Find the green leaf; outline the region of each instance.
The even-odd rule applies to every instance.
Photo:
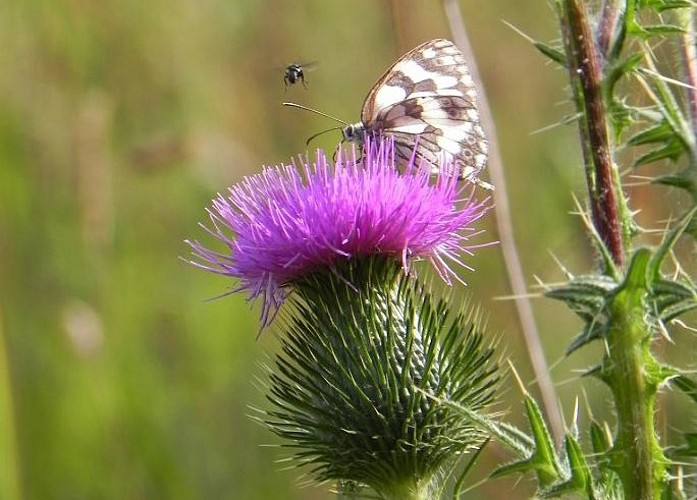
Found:
[[[613,125],[612,129],[614,141],[619,143],[624,131],[636,122],[635,114],[635,109],[624,102],[611,96],[608,111]]]
[[[651,8],[660,13],[671,9],[690,8],[695,6],[694,2],[689,1],[685,0],[654,0],[647,2]]]
[[[693,199],[697,199],[697,182],[694,175],[688,170],[684,170],[677,173],[668,174],[658,177],[653,180],[654,183],[680,188],[685,190],[692,195]]]
[[[685,150],[681,141],[677,140],[673,140],[661,148],[655,149],[641,156],[634,162],[634,166],[637,167],[658,161],[667,159],[675,162]]]
[[[609,437],[602,426],[594,420],[590,424],[590,433],[593,450],[595,455],[601,455],[610,450],[612,444]]]
[[[661,143],[670,141],[676,136],[674,131],[665,120],[664,120],[656,125],[632,136],[627,141],[628,144],[633,146],[657,143]]]
[[[640,290],[646,290],[654,278],[653,274],[648,273],[650,266],[652,254],[651,250],[647,248],[640,248],[632,255],[625,279],[618,289],[618,291],[627,291],[634,292]]]
[[[565,355],[569,355],[584,346],[596,340],[604,338],[607,334],[608,327],[606,319],[605,317],[602,321],[590,321],[583,329],[572,341],[565,351]]]
[[[591,471],[584,454],[578,442],[571,435],[567,434],[565,438],[565,450],[567,460],[571,474],[568,480],[556,484],[545,490],[541,494],[542,497],[554,497],[569,494],[582,492],[586,493],[589,498],[593,498],[592,476]]]
[[[556,482],[566,474],[558,462],[554,449],[554,444],[539,407],[535,401],[530,395],[526,393],[524,401],[529,422],[532,432],[534,443],[533,452],[528,458],[499,467],[492,473],[491,477],[500,477],[514,473],[525,473],[532,471],[537,474],[539,485],[544,488]]]
[[[607,75],[605,78],[604,84],[608,95],[612,94],[615,86],[621,78],[634,72],[640,65],[644,56],[640,53],[636,53],[631,55],[624,60],[620,61],[615,61],[609,69],[608,67]]]
[[[563,51],[543,42],[536,41],[532,43],[542,54],[546,56],[550,59],[564,67],[568,66],[567,65],[566,56]]]
[[[607,459],[607,454],[610,450],[612,446],[611,437],[601,424],[593,420],[590,425],[590,433],[593,450],[593,454],[596,459],[594,465],[597,470],[596,477],[594,481],[595,487],[601,494],[595,494],[594,497],[600,499],[623,499],[622,489],[622,485],[616,473],[609,466],[609,462]]]
[[[689,224],[697,213],[697,206],[681,218],[681,220],[674,229],[669,232],[664,240],[655,252],[651,259],[648,271],[651,275],[652,279],[658,280],[661,266],[672,250],[680,237],[685,231]],[[668,283],[668,280],[663,281]]]
[[[635,0],[639,8],[644,9],[649,9],[657,11],[663,10],[666,5],[674,2],[677,0]],[[680,2],[684,2],[684,0],[679,0]]]
[[[546,296],[567,302],[585,304],[591,307],[596,307],[603,304],[608,294],[617,286],[617,282],[611,278],[603,275],[586,275],[575,277],[564,285],[558,286],[553,288],[545,294]]]
[[[594,340],[604,337],[607,330],[607,319],[606,306],[609,299],[615,291],[617,284],[613,279],[607,276],[584,276],[576,277],[564,285],[558,286],[546,292],[545,296],[565,302],[568,307],[584,321],[584,327],[580,334],[576,336],[567,350],[567,355]]]
[[[649,38],[655,36],[663,36],[670,35],[683,34],[686,32],[685,29],[680,26],[668,24],[661,25],[643,26],[643,31],[642,36],[645,38]]]
[[[665,323],[672,320],[690,310],[697,308],[697,288],[694,284],[686,282],[682,282],[674,280],[660,279],[655,283],[650,292],[649,297],[649,302],[652,308],[652,316]]]
[[[520,456],[525,457],[529,456],[532,452],[534,442],[532,438],[519,429],[512,425],[504,422],[497,422],[492,418],[475,411],[449,400],[443,400],[442,403],[452,408],[462,416],[468,419],[473,425],[486,432]],[[427,396],[433,398],[433,395]]]

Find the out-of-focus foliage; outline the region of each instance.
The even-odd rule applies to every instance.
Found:
[[[0,497],[50,498],[332,498],[325,488],[301,488],[296,471],[283,471],[283,450],[260,446],[280,442],[248,417],[248,404],[265,405],[254,379],[264,372],[257,365],[278,347],[272,327],[255,343],[258,313],[237,296],[207,302],[230,284],[185,265],[177,257],[189,252],[182,239],[203,236],[196,226],[211,198],[245,174],[306,151],[305,138],[329,125],[325,119],[279,106],[284,99],[307,104],[350,121],[357,120],[364,95],[393,59],[421,41],[449,34],[439,2],[203,0],[94,2],[46,0],[0,2],[0,332],[5,350],[0,349],[0,460]],[[502,19],[548,40],[556,32],[555,19],[545,2],[461,2],[499,129],[521,256],[528,276],[539,275],[548,282],[562,276],[546,249],[563,256],[567,266],[589,261],[581,223],[568,213],[572,208],[571,191],[580,187],[581,169],[575,169],[575,129],[561,126],[535,136],[530,133],[558,122],[570,108],[549,106],[564,101],[563,76],[544,62]],[[501,331],[504,346],[527,381],[530,377],[510,302],[491,299],[508,294],[499,252],[492,248],[477,253],[476,272],[466,277],[472,293],[490,314],[490,330]],[[550,361],[559,360],[579,324],[561,305],[548,302],[535,305]],[[292,62],[320,62],[306,77],[308,89],[296,85],[285,91],[282,68]],[[509,493],[514,484],[500,479],[470,493],[473,498]],[[585,361],[581,354],[555,368],[555,380],[562,381]],[[585,389],[592,404],[602,411],[604,393],[591,383]],[[524,423],[519,397],[509,393],[513,422]],[[560,387],[562,401],[569,402],[580,393],[580,385]],[[339,139],[328,134],[315,144],[330,147]],[[515,491],[531,492],[531,484],[518,484]],[[668,212],[657,200],[653,210]]]

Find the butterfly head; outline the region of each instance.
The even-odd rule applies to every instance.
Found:
[[[342,128],[342,134],[345,141],[357,143],[362,143],[364,138],[365,129],[365,125],[361,122],[353,124],[350,124]]]

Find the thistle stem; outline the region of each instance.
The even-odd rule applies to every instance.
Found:
[[[599,52],[603,57],[607,57],[610,52],[617,46],[616,39],[617,30],[620,26],[619,22],[621,19],[623,0],[604,0],[601,12],[601,15],[597,30],[597,48]]]
[[[634,499],[658,499],[665,484],[665,459],[655,436],[654,408],[658,383],[655,374],[660,370],[650,351],[651,331],[646,318],[646,298],[648,290],[646,266],[650,253],[646,250],[639,250],[626,271],[626,279],[609,303],[609,329],[606,335],[606,355],[599,374],[612,390],[617,413],[617,434],[612,448],[607,457],[609,465],[620,477],[624,490],[624,497]],[[611,98],[605,72],[622,49],[624,33],[622,16],[633,16],[632,2],[623,2],[626,10],[614,0],[608,0],[604,3],[598,30],[594,33],[585,0],[559,0],[562,28],[568,59],[568,67],[577,109],[581,115],[580,128],[593,224],[616,268],[623,269],[630,246],[626,205],[614,159],[614,148],[611,138],[608,108]]]
[[[609,457],[610,467],[616,471],[623,483],[625,498],[638,499],[659,499],[665,484],[666,461],[655,434],[654,410],[658,381],[650,375],[657,373],[659,368],[650,351],[651,332],[645,321],[645,297],[647,292],[645,266],[638,261],[649,259],[649,251],[641,250],[633,259],[627,281],[614,298],[611,309],[611,327],[607,336],[607,354],[601,375],[611,388],[616,406],[618,425],[617,435]]]
[[[647,388],[644,372],[643,356],[648,349],[641,343],[636,341],[644,332],[639,323],[627,324],[621,323],[613,328],[613,333],[608,340],[612,357],[613,372],[610,376],[617,412],[618,428],[614,447],[610,455],[611,466],[623,480],[625,498],[640,499],[660,498],[661,488],[657,487],[659,483],[654,481],[655,474],[652,449],[655,445],[653,416],[655,404],[655,394]],[[614,321],[619,321],[625,317],[620,312]]]
[[[606,108],[603,93],[603,60],[597,49],[587,10],[583,0],[563,0],[562,29],[569,58],[569,70],[577,108],[582,114],[580,130],[585,160],[585,168],[593,222],[595,227],[617,266],[622,267],[625,262],[625,241],[623,237],[618,198],[621,192],[612,157],[613,148],[610,139]],[[608,40],[607,47],[611,46],[612,42]]]

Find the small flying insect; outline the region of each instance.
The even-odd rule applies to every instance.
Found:
[[[305,71],[312,71],[317,64],[313,62],[311,63],[294,63],[290,64],[284,68],[284,80],[286,91],[288,87],[300,82],[306,90],[307,86],[305,79]]]

